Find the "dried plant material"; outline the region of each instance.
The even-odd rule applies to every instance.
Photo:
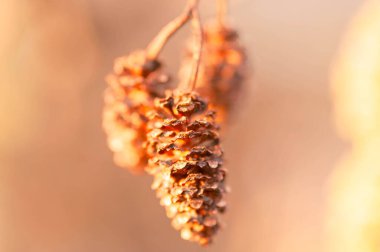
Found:
[[[218,24],[208,25],[204,30],[204,42],[202,59],[199,70],[199,74],[196,85],[196,90],[203,96],[209,99],[210,105],[213,109],[217,111],[217,122],[228,122],[229,115],[236,104],[241,90],[244,77],[244,67],[246,59],[245,53],[243,47],[239,44],[237,32],[232,29],[226,27]],[[193,51],[190,46],[187,51],[180,70],[179,75],[181,82],[188,80],[192,67],[192,57]]]
[[[156,192],[162,206],[166,208],[167,216],[172,219],[172,224],[175,229],[179,230],[183,239],[193,241],[203,245],[209,244],[220,227],[219,213],[223,213],[226,205],[224,200],[225,188],[224,184],[226,172],[222,167],[222,161],[223,153],[220,146],[218,133],[219,129],[215,122],[215,112],[209,110],[206,102],[193,92],[183,93],[175,91],[163,99],[155,99],[155,109],[150,113],[149,118],[147,142],[147,150],[149,157],[149,165],[145,171],[154,176],[152,187]]]
[[[142,172],[147,163],[146,151],[142,145],[146,139],[146,125],[147,121],[146,114],[152,106],[154,98],[162,97],[165,89],[168,88],[168,76],[159,71],[161,65],[157,58],[167,42],[179,29],[189,21],[193,14],[194,8],[198,5],[198,0],[189,0],[185,9],[180,15],[163,27],[156,37],[152,40],[144,51],[137,51],[127,56],[117,59],[114,66],[114,73],[107,77],[107,81],[109,85],[105,93],[105,107],[103,115],[103,126],[108,136],[108,146],[114,153],[114,159],[115,163],[122,167],[126,167],[133,172]]]
[[[169,78],[160,69],[160,63],[155,60],[148,60],[144,51],[136,51],[127,56],[116,59],[114,67],[114,72],[107,77],[108,86],[105,92],[105,106],[103,114],[103,127],[108,137],[108,146],[114,153],[114,160],[117,165],[130,169],[133,172],[141,172],[147,163],[147,159],[143,144],[146,140],[146,112],[149,111],[155,97],[162,97]]]

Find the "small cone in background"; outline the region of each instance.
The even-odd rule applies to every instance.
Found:
[[[162,97],[169,78],[160,69],[161,64],[157,61],[153,61],[146,58],[144,51],[136,51],[127,56],[116,59],[114,67],[114,72],[107,77],[108,86],[104,95],[105,105],[103,115],[103,127],[107,135],[109,148],[113,151],[115,163],[121,167],[127,168],[134,173],[142,172],[147,163],[146,152],[142,145],[146,140],[146,127],[147,119],[145,115],[153,104],[153,99],[157,97]]]
[[[331,177],[330,200],[328,216],[329,252],[380,252],[380,2],[376,0],[369,0],[362,8],[349,27],[348,33],[344,39],[342,49],[333,70],[333,80],[334,100],[339,133],[351,142],[352,149],[335,169]]]
[[[175,229],[179,230],[183,239],[193,241],[203,245],[209,244],[220,227],[219,214],[225,211],[225,188],[224,184],[226,172],[222,167],[222,158],[223,154],[219,141],[219,128],[215,122],[215,113],[209,110],[206,102],[195,93],[183,93],[175,91],[163,99],[156,99],[155,108],[150,114],[150,118],[148,126],[147,147],[149,158],[149,165],[146,170],[150,174],[154,176],[154,181],[152,187],[156,192],[162,206],[166,208],[167,216],[172,219],[172,224]]]
[[[237,32],[230,28],[216,24],[210,24],[204,28],[204,41],[202,59],[200,66],[196,87],[196,91],[201,95],[209,100],[210,107],[217,112],[217,123],[223,123],[228,122],[230,117],[231,112],[238,103],[238,99],[241,93],[243,86],[246,57],[244,49],[240,44]],[[181,81],[187,81],[191,72],[192,52],[190,45],[187,50],[179,72],[179,77]]]

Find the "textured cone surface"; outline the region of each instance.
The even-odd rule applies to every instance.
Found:
[[[103,112],[103,127],[107,135],[108,146],[114,154],[114,162],[121,167],[127,168],[134,173],[142,172],[147,164],[147,157],[143,144],[146,140],[146,126],[147,121],[146,114],[153,105],[153,99],[156,97],[163,97],[163,91],[168,81],[168,77],[161,72],[159,62],[146,59],[144,51],[136,51],[127,56],[116,59],[114,66],[114,72],[107,76],[108,87],[106,88],[104,97],[105,101],[105,106]]]
[[[244,75],[246,57],[243,47],[239,44],[237,32],[229,28],[218,25],[210,25],[205,28],[204,33],[205,42],[204,42],[202,59],[199,71],[198,80],[196,85],[198,93],[209,100],[210,107],[217,111],[217,122],[224,122],[228,121],[229,115],[237,101],[241,92]],[[191,73],[192,65],[192,49],[191,44],[187,51],[180,70],[179,76],[182,82],[188,80]]]
[[[183,239],[197,242],[202,245],[208,245],[220,227],[219,214],[225,211],[225,203],[224,199],[225,189],[224,184],[226,172],[222,167],[222,158],[223,154],[219,142],[218,127],[214,122],[215,113],[207,109],[207,103],[194,93],[171,93],[164,99],[157,99],[155,103],[155,110],[150,114],[149,131],[147,139],[147,151],[150,157],[147,172],[154,176],[154,181],[152,187],[156,192],[161,204],[166,208],[167,216],[172,219],[172,224],[175,229],[179,230]]]

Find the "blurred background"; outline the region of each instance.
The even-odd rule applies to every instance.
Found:
[[[229,209],[224,219],[227,224],[212,246],[206,249],[182,240],[170,224],[150,187],[150,176],[134,176],[114,165],[101,126],[102,95],[105,85],[104,76],[112,70],[113,59],[137,48],[144,48],[162,26],[179,14],[185,4],[185,0],[107,0],[1,0],[0,5],[0,139],[0,252],[84,252],[197,251],[314,252],[327,251],[326,224],[328,219],[330,176],[337,164],[351,147],[351,139],[338,136],[334,121],[334,109],[330,81],[331,66],[350,21],[361,5],[361,0],[296,0],[284,1],[262,0],[230,0],[231,23],[239,30],[250,60],[249,92],[239,110],[240,118],[233,124],[224,143],[229,172],[228,181],[233,191],[228,195]],[[171,72],[175,75],[184,40],[189,36],[189,29],[184,29],[169,43],[162,56]],[[202,4],[202,19],[206,20],[215,14],[215,1],[205,0]]]

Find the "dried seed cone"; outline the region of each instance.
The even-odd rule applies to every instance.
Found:
[[[213,24],[205,27],[204,32],[204,44],[201,64],[199,70],[198,80],[196,85],[198,93],[208,99],[212,108],[217,111],[217,122],[227,122],[231,112],[235,106],[242,90],[246,58],[244,49],[239,42],[238,35],[235,30],[219,25]],[[187,50],[179,74],[180,81],[186,81],[191,73],[192,63],[192,49],[191,44]]]
[[[219,141],[218,127],[215,122],[215,112],[208,110],[206,102],[195,93],[180,93],[175,91],[163,99],[157,99],[155,103],[155,110],[150,114],[149,131],[147,138],[147,151],[150,158],[147,172],[154,176],[154,181],[152,187],[156,192],[161,204],[166,208],[167,216],[172,219],[172,224],[175,229],[179,230],[183,239],[197,242],[202,245],[208,245],[220,227],[219,213],[223,213],[225,209],[225,203],[224,199],[225,189],[224,183],[226,172],[222,167],[222,152]]]
[[[146,58],[144,51],[136,51],[127,56],[116,59],[114,66],[114,72],[106,77],[108,85],[104,95],[105,105],[103,112],[103,127],[107,135],[108,146],[114,152],[114,160],[117,165],[126,168],[135,173],[142,172],[147,163],[147,157],[143,144],[146,140],[146,126],[147,121],[146,114],[153,105],[153,99],[157,97],[162,97],[169,77],[160,71],[160,63]]]

